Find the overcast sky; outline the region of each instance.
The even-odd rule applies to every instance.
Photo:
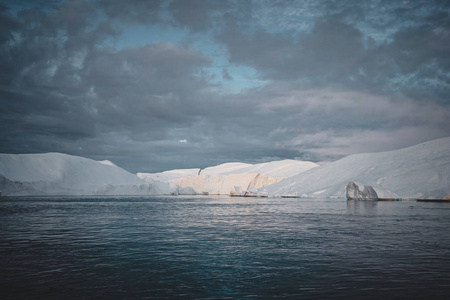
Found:
[[[141,1],[137,0],[47,1],[0,1],[0,153],[61,152],[100,160],[108,159],[131,172],[153,172],[177,168],[203,167],[234,161],[254,163],[287,158],[320,162],[332,161],[350,154],[391,150],[450,135],[450,1],[414,0],[409,1],[379,0],[366,1],[264,0],[209,1],[205,0]]]

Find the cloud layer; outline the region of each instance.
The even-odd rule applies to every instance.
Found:
[[[174,168],[201,167],[229,161],[257,162],[274,159],[293,158],[320,161],[333,160],[352,153],[390,150],[449,135],[450,96],[450,5],[440,1],[270,1],[154,1],[116,1],[12,2],[0,7],[0,129],[0,152],[9,153],[61,152],[99,159],[108,159],[131,171],[153,172]],[[238,72],[244,68],[252,69],[256,77],[247,79],[265,83],[257,88],[250,86],[237,92],[229,88],[244,76]],[[140,35],[130,36],[138,25],[146,29]],[[139,44],[121,42],[127,38],[139,39]]]

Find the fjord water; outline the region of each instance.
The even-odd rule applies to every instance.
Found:
[[[232,198],[226,197],[179,197],[125,198],[3,198],[0,202],[0,284],[2,299],[109,299],[182,298],[186,299],[219,298],[272,298],[313,299],[336,298],[375,299],[447,299],[450,294],[450,205],[446,203],[353,201],[341,199]]]

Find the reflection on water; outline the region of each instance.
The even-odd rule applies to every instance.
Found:
[[[109,299],[174,298],[272,298],[315,299],[319,298],[396,299],[447,299],[450,292],[450,237],[448,230],[450,223],[450,206],[445,203],[350,201],[339,199],[302,199],[203,197],[118,198],[40,198],[6,199],[0,203],[0,287],[3,299],[21,299],[25,298],[56,299],[105,298]]]
[[[347,200],[347,209],[348,213],[353,214],[363,213],[364,214],[375,214],[376,212],[378,201],[368,200]]]

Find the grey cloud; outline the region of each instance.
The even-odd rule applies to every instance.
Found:
[[[375,93],[396,93],[417,98],[415,86],[420,86],[420,96],[437,101],[444,101],[445,94],[449,91],[447,87],[449,59],[449,46],[450,19],[448,13],[442,11],[436,14],[432,9],[422,19],[422,23],[398,27],[391,40],[377,45],[374,40],[352,24],[346,22],[343,14],[334,14],[317,20],[310,33],[299,34],[297,40],[281,33],[270,33],[262,29],[249,34],[234,17],[228,15],[225,29],[218,39],[228,47],[231,62],[250,66],[258,70],[264,78],[272,80],[295,80],[307,88],[336,87],[369,90]],[[432,85],[438,85],[442,91],[437,95]]]
[[[188,1],[182,0],[174,0],[170,2],[168,8],[171,13],[175,21],[175,22],[181,26],[190,28],[192,31],[196,32],[210,29],[215,17],[213,14],[219,11],[226,11],[229,6],[230,2],[226,1],[214,1],[192,0]]]
[[[361,33],[353,27],[335,18],[318,21],[310,34],[305,34],[299,37],[299,42],[293,41],[290,37],[279,34],[270,34],[262,29],[249,36],[241,31],[236,22],[230,17],[225,31],[219,38],[227,45],[230,53],[230,60],[235,63],[247,64],[262,71],[268,79],[296,79],[300,77],[312,82],[317,81],[346,80],[358,71],[358,62],[362,60],[364,47]]]
[[[203,78],[194,75],[203,67],[208,64],[209,60],[197,52],[172,45],[159,42],[139,48],[130,48],[115,52],[95,52],[86,57],[85,66],[82,73],[87,85],[91,85],[92,101],[96,102],[99,114],[105,114],[108,118],[121,116],[131,124],[140,122],[144,125],[147,124],[147,119],[159,119],[174,122],[180,122],[185,119],[185,115],[191,108],[190,104],[196,97],[197,90],[207,86]]]
[[[272,152],[277,149],[301,153],[309,153],[318,160],[335,159],[344,155],[361,152],[371,152],[394,149],[411,145],[430,139],[446,136],[450,130],[447,120],[447,116],[450,112],[449,108],[433,103],[424,104],[411,100],[380,96],[375,95],[365,92],[320,89],[306,90],[289,87],[284,84],[275,83],[245,97],[251,101],[248,105],[253,108],[254,113],[251,120],[256,122],[252,125],[243,120],[233,119],[233,123],[238,124],[240,128],[246,128],[245,135],[261,138],[257,146],[264,149],[265,143],[272,142]],[[254,120],[265,120],[260,122]]]
[[[222,77],[227,80],[233,80],[232,76],[229,74],[228,69],[224,67],[222,70]]]
[[[161,19],[160,12],[163,4],[168,1],[162,0],[130,0],[126,1],[118,0],[98,0],[97,2],[99,7],[102,8],[107,15],[114,20],[127,23],[142,23],[146,24],[151,23],[155,23]]]
[[[448,54],[450,50],[450,23],[440,28],[439,27],[423,25],[424,26],[408,28],[402,31],[397,32],[394,36],[394,40],[391,47],[396,50],[395,55],[395,59],[401,73],[412,73],[419,69],[421,66],[429,64],[434,61],[438,62],[440,68],[449,69],[450,65],[450,58]],[[450,19],[447,13],[447,21],[450,22]]]
[[[0,115],[2,133],[0,152],[16,152],[59,151],[72,154],[96,156],[101,151],[105,157],[117,155],[118,145],[134,147],[140,143],[152,147],[171,137],[172,127],[188,127],[192,119],[196,117],[197,99],[201,98],[200,92],[209,86],[202,68],[211,62],[208,58],[196,51],[161,42],[137,48],[126,48],[118,51],[101,45],[104,40],[117,35],[117,29],[105,22],[90,23],[90,18],[98,13],[90,3],[70,1],[61,5],[58,10],[45,13],[36,9],[28,9],[19,13],[17,18],[6,13],[0,16],[7,26],[5,37],[2,42],[0,64],[6,67],[1,70],[1,77],[5,79],[0,85],[0,101],[2,108]]]
[[[0,42],[3,42],[11,38],[11,31],[17,29],[19,26],[19,24],[15,18],[8,14],[8,10],[6,6],[1,4],[0,5]]]
[[[204,167],[229,161],[259,162],[265,159],[301,157],[316,160],[330,160],[352,153],[392,149],[447,135],[450,131],[448,123],[449,65],[448,45],[449,13],[434,6],[419,15],[409,9],[386,11],[387,18],[376,25],[395,29],[385,43],[372,37],[361,23],[373,29],[376,14],[367,10],[370,3],[340,2],[306,2],[314,6],[313,21],[308,29],[279,31],[271,31],[264,27],[264,13],[270,12],[271,6],[262,12],[261,5],[271,5],[272,1],[198,1],[174,1],[169,3],[162,1],[102,1],[68,1],[45,10],[32,8],[23,11],[14,16],[4,9],[0,15],[0,79],[0,129],[0,153],[57,151],[99,159],[109,159],[131,171],[159,171],[172,168]],[[217,92],[206,69],[213,64],[211,58],[186,46],[160,42],[117,50],[108,46],[128,24],[154,24],[173,25],[192,29],[192,39],[203,31],[213,32],[228,52],[234,66],[249,66],[270,83],[265,86],[225,95]],[[220,65],[223,79],[237,79],[230,66]],[[287,14],[290,1],[274,3]],[[391,7],[388,1],[378,1],[377,5]],[[404,19],[393,22],[395,16]],[[296,24],[290,19],[289,28]],[[414,21],[403,22],[407,17]],[[100,16],[108,18],[102,22]]]

